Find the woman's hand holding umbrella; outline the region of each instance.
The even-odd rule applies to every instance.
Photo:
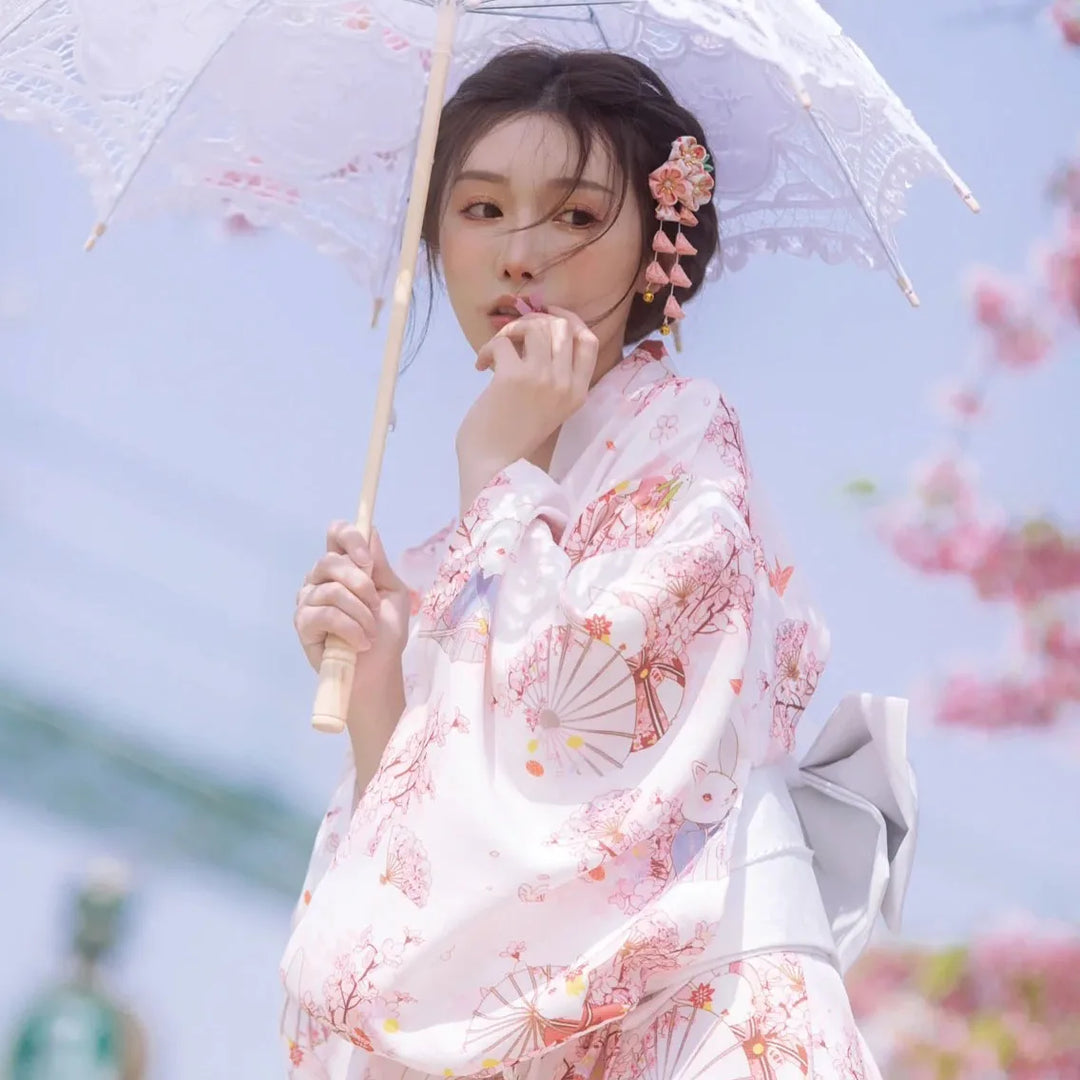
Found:
[[[326,550],[306,576],[298,594],[294,624],[309,663],[319,672],[328,635],[334,636],[356,651],[357,657],[346,722],[353,745],[358,788],[362,790],[377,764],[382,750],[405,706],[400,659],[406,642],[411,601],[408,588],[393,571],[376,530],[366,542],[358,526],[338,520],[327,531]]]

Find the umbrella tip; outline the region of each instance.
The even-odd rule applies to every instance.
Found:
[[[812,99],[808,91],[803,87],[799,87],[799,96],[802,106],[806,109],[810,109],[813,104]]]
[[[981,205],[971,192],[971,191],[965,188],[959,188],[959,192],[963,200],[967,206],[972,212],[977,214],[981,212]]]
[[[88,252],[92,251],[98,241],[104,234],[107,228],[104,222],[98,222],[92,231],[84,246],[84,250]]]
[[[900,276],[897,280],[899,286],[910,304],[913,308],[917,308],[921,306],[921,302],[910,281],[906,277]]]

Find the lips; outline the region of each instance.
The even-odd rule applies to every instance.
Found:
[[[504,294],[495,303],[488,313],[492,317],[504,317],[515,318],[531,312],[541,310],[539,301],[528,296],[516,296],[509,294]]]

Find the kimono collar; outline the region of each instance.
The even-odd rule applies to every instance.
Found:
[[[676,375],[664,345],[656,340],[647,340],[635,346],[590,388],[585,403],[561,427],[548,472],[556,482],[562,482],[571,468],[612,415],[621,411],[632,394],[644,386]]]

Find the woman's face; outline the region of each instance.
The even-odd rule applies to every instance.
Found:
[[[501,123],[476,142],[453,181],[440,224],[439,245],[442,268],[451,304],[468,341],[476,351],[512,318],[512,297],[539,297],[543,304],[570,308],[589,324],[600,340],[599,367],[608,367],[620,356],[634,289],[641,287],[642,253],[640,207],[630,191],[615,219],[620,193],[612,189],[611,163],[606,147],[592,146],[579,184],[572,186],[578,152],[572,134],[557,120],[542,114],[528,114]],[[555,217],[544,220],[557,205]]]

